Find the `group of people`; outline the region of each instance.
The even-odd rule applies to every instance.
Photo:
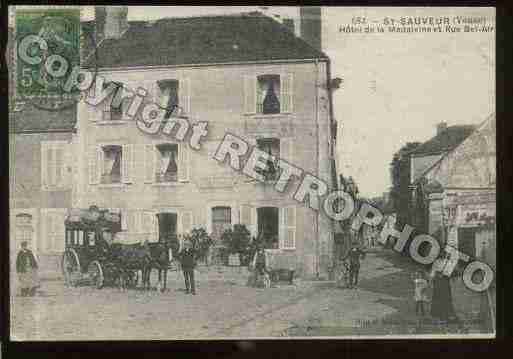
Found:
[[[40,287],[38,272],[38,264],[35,256],[32,251],[28,248],[28,243],[25,241],[21,243],[21,249],[18,253],[16,261],[16,271],[17,273],[19,286],[23,297],[30,296],[35,296],[37,288]],[[178,256],[184,276],[186,294],[197,295],[194,276],[194,269],[196,265],[196,254],[192,247],[192,244],[188,241],[184,241],[184,248],[179,252]]]

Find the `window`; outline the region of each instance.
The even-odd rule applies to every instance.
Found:
[[[218,206],[212,208],[212,236],[215,240],[219,240],[226,229],[231,228],[231,207]]]
[[[25,241],[30,244],[32,243],[33,233],[32,219],[32,215],[25,213],[21,213],[16,216],[16,235],[17,247],[21,246],[21,243]]]
[[[187,182],[189,179],[190,164],[189,157],[189,152],[185,145],[173,143],[163,143],[159,144],[143,144],[141,157],[144,159],[144,183],[164,183]]]
[[[166,110],[165,119],[170,118],[172,114],[175,115],[178,113],[179,103],[178,90],[179,92],[179,82],[176,80],[162,80],[157,82],[160,90],[160,106]]]
[[[244,75],[244,111],[248,114],[270,114],[291,113],[293,108],[293,78],[292,74],[263,74],[258,76]]]
[[[275,138],[266,138],[262,139],[257,139],[257,147],[264,152],[274,157],[267,161],[267,170],[256,169],[256,172],[264,176],[265,181],[271,181],[279,179],[279,170],[278,163],[280,156],[280,140]]]
[[[67,142],[59,141],[50,141],[48,142],[42,142],[41,146],[41,177],[42,186],[44,189],[55,188],[65,188],[69,187],[71,183],[70,179],[71,175],[70,146]]]
[[[258,76],[257,101],[257,112],[263,114],[273,114],[280,113],[280,75],[262,75]]]
[[[127,144],[119,145],[109,144],[107,145],[91,145],[89,148],[88,161],[88,168],[89,184],[93,185],[98,184],[119,184],[120,182],[127,183],[133,183],[135,172],[136,145],[132,144]]]
[[[157,146],[157,163],[156,182],[176,182],[178,178],[178,167],[177,163],[178,159],[178,144],[162,144]]]
[[[164,118],[168,120],[171,116],[180,117],[185,117],[190,111],[190,80],[186,77],[180,77],[180,79],[166,79],[160,80],[154,83],[154,89],[155,102],[162,108],[166,110]]]
[[[110,183],[121,183],[121,173],[122,151],[122,146],[115,145],[102,146],[103,158],[101,179],[101,183],[109,184]]]
[[[104,121],[120,121],[123,117],[123,111],[126,104],[125,98],[120,105],[116,107],[113,103],[117,96],[121,95],[125,91],[124,87],[122,83],[115,83],[117,86],[116,90],[108,98],[104,100],[103,114],[102,119]],[[112,83],[106,81],[103,85],[104,89],[108,87]],[[120,92],[120,94],[117,93]]]

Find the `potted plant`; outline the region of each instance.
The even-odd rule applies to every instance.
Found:
[[[224,231],[221,237],[221,241],[223,245],[224,249],[224,258],[227,264],[229,255],[235,254],[239,254],[239,261],[241,265],[247,265],[250,253],[250,244],[251,240],[250,233],[244,224],[235,224],[232,229],[228,229]]]
[[[197,259],[200,261],[206,261],[210,247],[213,245],[213,240],[208,234],[204,228],[195,228],[188,234],[184,234],[184,239],[191,241],[193,250],[197,253]]]

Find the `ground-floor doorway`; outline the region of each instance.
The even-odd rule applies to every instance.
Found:
[[[265,247],[268,248],[279,248],[279,208],[275,207],[261,207],[257,209],[257,222],[258,234],[257,238],[262,239]]]
[[[172,251],[172,256],[175,257],[178,253],[180,245],[177,235],[177,214],[169,212],[162,212],[157,214],[158,226],[158,234],[160,242],[167,242],[170,247]]]

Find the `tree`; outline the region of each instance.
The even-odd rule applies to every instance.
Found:
[[[193,228],[190,234],[184,234],[184,239],[190,241],[192,245],[192,249],[197,253],[198,259],[199,261],[206,260],[210,248],[213,244],[213,240],[208,234],[204,228]]]
[[[398,228],[402,228],[406,224],[411,224],[412,217],[411,214],[411,200],[412,200],[410,188],[409,188],[411,180],[411,159],[410,154],[422,143],[416,142],[408,142],[398,151],[394,155],[390,165],[390,171],[392,186],[390,194],[391,201],[396,214]]]

